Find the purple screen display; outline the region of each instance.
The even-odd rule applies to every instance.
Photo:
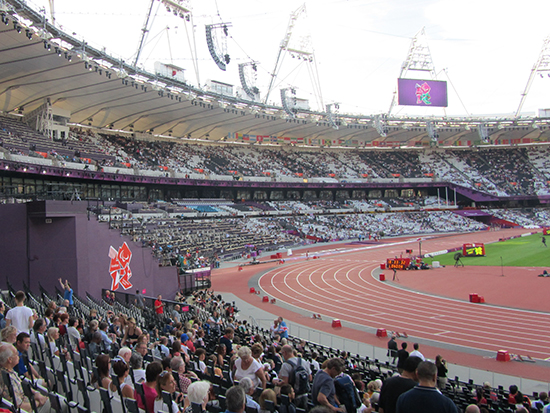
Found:
[[[400,78],[398,81],[398,104],[401,105],[433,107],[448,107],[447,92],[447,83],[444,81],[424,80],[416,79],[408,79]]]

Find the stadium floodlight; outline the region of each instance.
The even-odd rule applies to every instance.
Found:
[[[216,29],[222,29],[225,39],[228,35],[228,28],[232,26],[230,23],[218,23],[220,24],[205,25],[206,34],[206,38],[209,51],[213,59],[217,65],[221,70],[226,71],[226,64],[229,64],[230,60],[230,57],[226,50],[225,42],[224,44],[223,42],[221,47],[218,46],[216,39],[214,36]]]
[[[543,73],[546,72],[550,76],[550,35],[544,39],[542,48],[537,61],[534,65],[532,69],[526,86],[522,94],[519,106],[515,114],[515,118],[519,117],[524,103],[533,83],[537,73],[539,74],[541,78],[544,78]]]

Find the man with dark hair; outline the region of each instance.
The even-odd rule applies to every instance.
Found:
[[[113,341],[114,335],[115,334],[109,333],[107,332],[108,326],[107,322],[102,321],[99,325],[99,331],[102,337],[102,345],[104,350],[109,351],[111,350],[111,345]]]
[[[321,405],[330,408],[332,412],[344,412],[344,409],[339,407],[339,403],[336,397],[336,392],[334,382],[334,378],[340,374],[345,368],[343,361],[339,358],[332,358],[327,361],[324,369],[318,371],[315,376],[312,387],[312,400],[315,405]]]
[[[156,360],[148,365],[145,373],[145,377],[146,381],[143,384],[143,388],[144,392],[145,402],[147,406],[147,411],[154,412],[154,403],[157,396],[156,386],[158,377],[163,371],[162,364]],[[135,390],[134,397],[137,401],[138,407],[142,409],[146,409],[141,396]]]
[[[409,356],[409,354],[407,350],[407,343],[403,342],[401,345],[402,348],[397,352],[397,359],[398,357],[397,366],[398,372],[401,373],[403,372],[404,363],[405,361]]]
[[[243,413],[245,409],[246,397],[245,392],[242,387],[238,386],[233,386],[227,390],[225,395],[226,399],[226,413]]]
[[[417,366],[423,361],[417,357],[408,357],[404,363],[402,374],[390,378],[385,381],[382,387],[378,404],[379,404],[379,413],[396,413],[396,405],[398,397],[415,386],[417,381],[416,370]]]
[[[510,405],[515,405],[515,396],[518,392],[518,390],[519,390],[517,385],[510,385],[509,388],[509,392],[508,401]]]
[[[226,354],[228,355],[232,355],[233,353],[232,341],[234,337],[234,329],[230,327],[227,327],[224,332],[224,334],[219,340],[219,344],[225,345],[226,349]]]
[[[137,308],[138,307],[140,309],[144,309],[145,307],[145,303],[144,298],[140,291],[141,290],[136,290],[136,294],[134,302]]]
[[[399,396],[396,407],[398,413],[419,413],[423,412],[438,413],[458,413],[457,407],[449,398],[445,396],[436,388],[437,380],[437,368],[434,363],[427,361],[423,361],[418,366],[416,370],[416,375],[420,384]]]
[[[162,319],[164,316],[164,304],[162,301],[162,296],[160,293],[157,297],[157,298],[154,303],[154,307],[156,314],[159,319]]]
[[[411,352],[409,356],[413,356],[418,357],[422,359],[422,361],[425,361],[425,357],[424,356],[419,350],[419,345],[418,343],[414,343],[413,346],[414,350]]]
[[[27,353],[31,343],[31,340],[29,334],[22,332],[17,335],[15,346],[17,350],[19,357],[19,363],[13,368],[20,376],[24,376],[35,383],[35,382],[43,386],[47,384],[40,376],[31,363],[29,364],[30,370],[30,374],[26,367],[25,358],[28,358],[28,353]]]
[[[9,310],[6,314],[6,326],[12,325],[16,328],[18,333],[23,332],[29,333],[34,323],[35,318],[39,318],[34,314],[33,310],[25,306],[24,303],[26,299],[26,294],[22,291],[16,291],[15,298],[16,306]]]
[[[391,358],[393,364],[396,361],[398,352],[398,346],[396,340],[395,342],[396,336],[397,335],[393,334],[392,333],[390,340],[388,341],[387,348],[388,348],[387,355],[389,359]]]

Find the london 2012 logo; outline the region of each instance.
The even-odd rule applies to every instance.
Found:
[[[109,252],[110,263],[109,272],[112,278],[111,289],[113,291],[117,290],[121,284],[125,291],[133,287],[129,280],[131,278],[132,274],[129,264],[132,256],[132,253],[125,241],[124,244],[117,250],[111,246]]]
[[[415,92],[417,99],[416,104],[422,104],[430,105],[432,104],[430,100],[431,98],[430,94],[431,88],[428,84],[429,83],[425,82],[421,85],[417,83],[415,86]]]

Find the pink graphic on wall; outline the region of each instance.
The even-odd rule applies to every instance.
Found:
[[[118,250],[118,251],[111,246],[109,251],[110,263],[109,272],[112,278],[111,289],[113,291],[117,290],[121,284],[125,291],[133,287],[129,280],[131,278],[132,274],[131,270],[129,266],[132,255],[132,253],[125,241],[124,243]]]

